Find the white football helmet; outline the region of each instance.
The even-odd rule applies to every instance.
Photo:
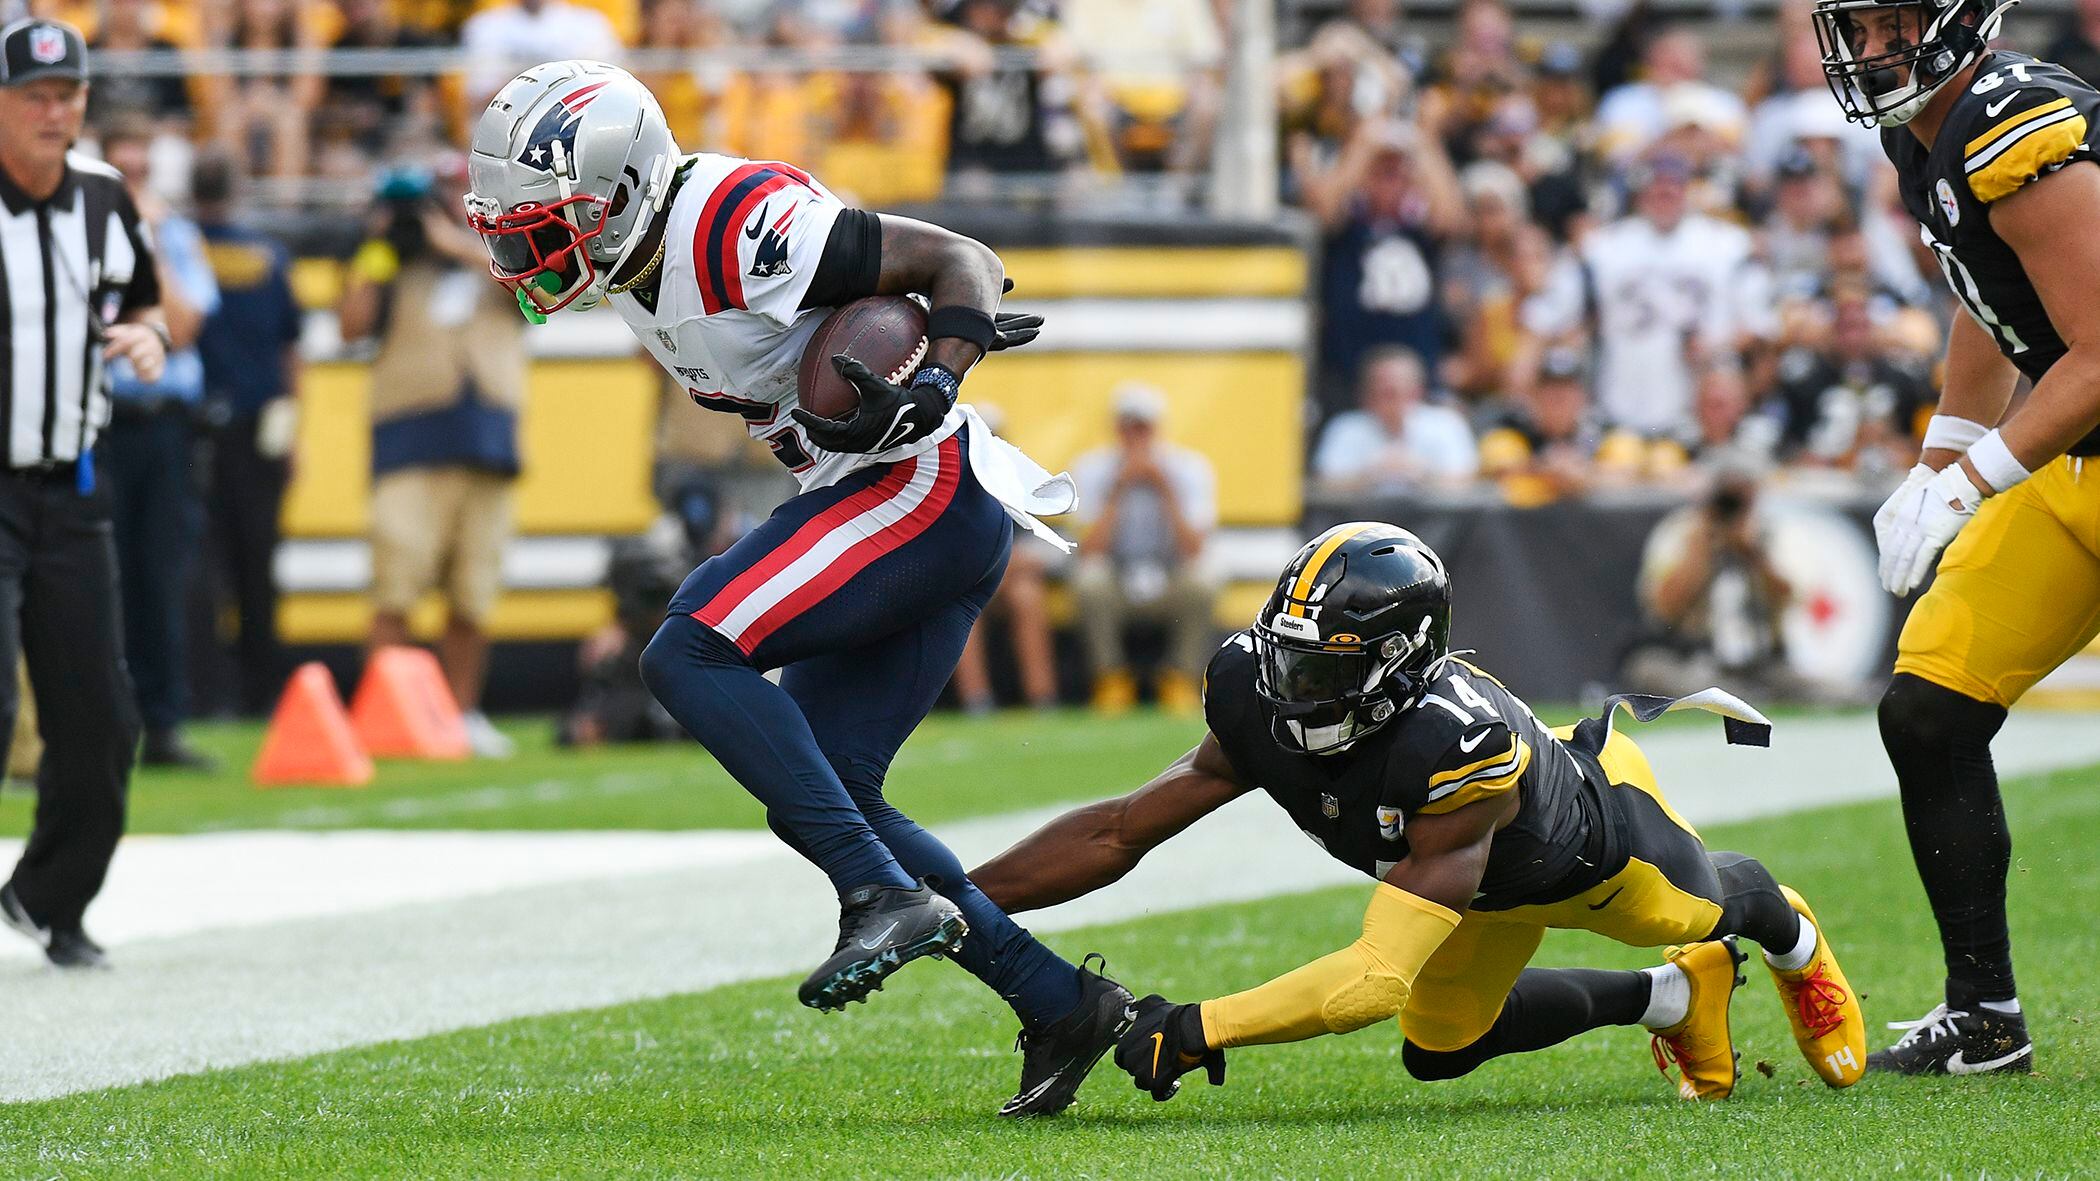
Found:
[[[654,95],[626,71],[598,61],[568,60],[542,64],[522,72],[495,95],[474,129],[469,152],[468,224],[480,234],[491,257],[491,273],[542,316],[573,304],[586,308],[602,300],[605,281],[625,261],[665,198],[680,153]]]

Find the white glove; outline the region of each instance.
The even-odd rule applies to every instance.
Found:
[[[1894,520],[1898,505],[1905,502],[1908,497],[1937,474],[1936,470],[1921,462],[1912,467],[1902,483],[1885,501],[1872,519],[1879,553],[1886,554],[1891,551],[1890,528]]]
[[[1879,574],[1884,588],[1894,595],[1905,596],[1918,586],[1935,565],[1938,555],[1973,515],[1985,497],[1956,462],[1920,481],[1916,469],[1876,515],[1875,522],[1880,553]]]

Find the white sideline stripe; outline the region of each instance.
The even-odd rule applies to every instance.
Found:
[[[6,1036],[0,1038],[0,1101],[20,1101],[431,1034],[524,1016],[627,1002],[806,970],[835,935],[835,902],[821,878],[762,832],[359,833],[246,832],[127,840],[90,922],[120,967],[80,976],[43,969],[28,942],[0,933],[0,995],[5,995]],[[1716,724],[1646,731],[1640,739],[1678,809],[1700,824],[1893,794],[1894,785],[1868,714],[1850,717],[1779,723],[1770,751],[1724,747]],[[1365,880],[1280,830],[1272,804],[1252,796],[1201,822],[1112,888],[1024,920],[1044,932]],[[2017,774],[2100,762],[2100,727],[2092,714],[2015,713],[1996,744],[2002,771]],[[940,826],[967,865],[1004,848],[1061,808]],[[2031,856],[2048,833],[2024,833]],[[1783,865],[1785,850],[1751,850]],[[1085,947],[1051,940],[1074,959]],[[894,989],[877,1003],[909,1003]]]

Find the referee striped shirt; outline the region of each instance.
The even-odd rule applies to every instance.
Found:
[[[40,201],[29,196],[0,168],[0,319],[0,427],[6,430],[7,467],[32,468],[71,461],[92,447],[111,410],[101,356],[100,329],[134,310],[158,305],[160,294],[147,233],[116,169],[73,153],[57,191]]]

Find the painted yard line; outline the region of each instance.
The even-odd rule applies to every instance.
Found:
[[[38,968],[25,942],[0,953],[0,975],[9,996],[10,1036],[0,1040],[0,1100],[23,1100],[434,1033],[518,1017],[655,997],[805,970],[834,937],[835,902],[821,878],[761,833],[253,833],[142,839],[126,844],[92,920],[121,964],[115,972],[68,976]],[[1893,790],[1869,717],[1788,724],[1770,752],[1728,751],[1704,728],[1652,732],[1642,739],[1675,803],[1696,823],[1784,812]],[[1254,796],[1231,805],[1156,853],[1118,886],[1026,920],[1044,932],[1362,880],[1283,832],[1273,806]],[[2100,728],[2088,717],[2037,715],[2016,719],[1999,743],[2008,772],[2100,762]],[[941,826],[967,865],[1003,848],[1059,809]],[[1085,948],[1052,938],[1075,960]],[[1781,864],[1785,850],[1754,851]]]

